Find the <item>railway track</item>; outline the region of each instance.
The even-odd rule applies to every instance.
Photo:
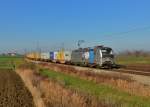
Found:
[[[101,69],[105,71],[105,70],[110,71],[124,73],[132,74],[139,75],[150,76],[150,72],[146,71],[136,70],[127,69],[123,68],[118,68],[120,69]],[[51,62],[49,62],[35,61],[28,60],[28,61],[36,63],[40,63],[43,64],[41,63],[46,64],[47,62],[47,64]],[[93,69],[100,69],[98,68],[90,68]],[[67,65],[70,66],[76,66],[74,65]],[[89,67],[85,67],[83,68],[87,68]],[[55,64],[54,62],[53,64]],[[81,67],[80,65],[79,67]],[[61,65],[62,65],[62,64],[61,63]]]
[[[139,75],[150,76],[150,72],[146,71],[133,70],[129,69],[125,69],[119,68],[121,69],[111,70],[112,71],[119,72],[126,73]]]

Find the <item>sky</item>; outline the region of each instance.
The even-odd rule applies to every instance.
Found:
[[[111,47],[117,52],[125,50],[150,50],[150,5],[150,0],[0,0],[0,52],[6,52],[15,51],[19,52],[30,51],[35,51],[38,47],[43,51],[47,51],[59,49],[63,47],[66,49],[73,49],[77,48],[77,41],[82,40],[86,41],[82,45],[82,47],[91,47],[97,45],[102,45],[106,46]]]

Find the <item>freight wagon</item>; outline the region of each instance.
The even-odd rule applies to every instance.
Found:
[[[25,56],[29,59],[36,60],[49,61],[57,63],[70,64],[81,65],[86,66],[107,67],[112,68],[110,67],[115,67],[114,57],[113,50],[111,48],[102,46],[94,46],[96,47],[81,48],[71,51],[66,51],[62,50],[53,52],[39,53],[37,52],[29,53]]]
[[[71,60],[71,56],[72,52],[70,51],[64,51],[64,60],[66,64],[70,64]]]
[[[40,57],[40,53],[36,52],[31,52],[33,53],[29,53],[25,56],[29,59],[34,60],[40,60],[41,56]]]
[[[41,53],[37,52],[32,53],[34,54],[34,59],[37,61],[41,59]]]
[[[41,60],[46,61],[50,61],[50,52],[42,52],[41,55]]]
[[[57,56],[57,61],[55,62],[61,63],[65,63],[64,55],[64,51],[63,50],[59,50],[61,51],[58,51]]]
[[[50,52],[50,61],[54,62],[55,64],[57,60],[57,56],[58,52]]]

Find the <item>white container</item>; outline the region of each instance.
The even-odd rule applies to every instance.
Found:
[[[54,52],[54,60],[57,60],[57,56],[58,52]]]
[[[50,53],[48,52],[42,52],[41,55],[41,59],[44,60],[50,60]]]
[[[69,51],[64,51],[64,58],[65,62],[70,62],[71,60],[71,53],[73,52]]]

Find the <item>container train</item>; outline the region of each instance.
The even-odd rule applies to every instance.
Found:
[[[94,46],[96,47],[81,48],[71,51],[67,51],[61,50],[53,52],[40,52],[42,53],[37,52],[33,52],[26,54],[26,58],[29,59],[39,61],[48,61],[56,63],[69,64],[79,65],[86,66],[98,67],[107,68],[111,68],[115,67],[114,55],[113,51],[110,47],[98,46]]]

